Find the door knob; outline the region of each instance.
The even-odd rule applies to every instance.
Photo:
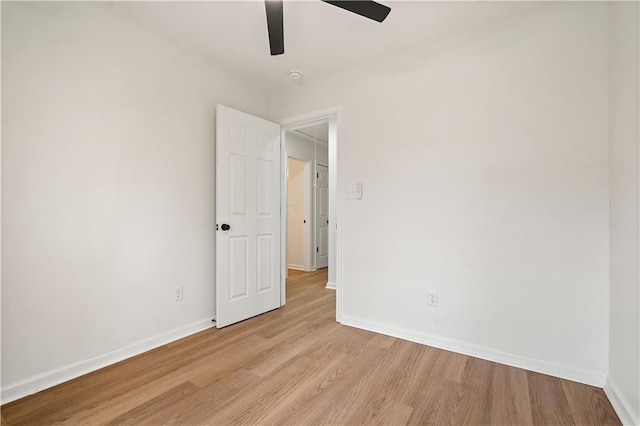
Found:
[[[230,225],[226,224],[222,224],[221,227],[221,228],[223,231],[227,231],[230,230]]]

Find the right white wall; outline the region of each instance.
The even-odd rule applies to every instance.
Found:
[[[639,132],[640,126],[639,47],[639,12],[638,3],[628,2],[609,3],[609,96],[610,118],[609,136],[610,144],[610,316],[609,371],[606,388],[608,396],[625,424],[640,424],[640,258],[639,241],[640,195]]]
[[[343,323],[602,386],[608,369],[609,307],[608,29],[607,6],[603,3],[557,3],[539,6],[525,15],[509,18],[432,44],[277,93],[273,100],[273,108],[282,118],[340,105],[339,167],[344,185],[364,183],[363,200],[343,199],[341,231]],[[439,292],[439,308],[428,307],[426,295],[431,290]]]

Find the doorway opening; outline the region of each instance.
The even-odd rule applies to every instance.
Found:
[[[329,198],[328,189],[329,185],[328,136],[328,123],[326,120],[313,125],[293,130],[286,130],[284,142],[287,165],[287,210],[287,268],[309,272],[328,267],[329,249],[328,227],[329,219]]]
[[[284,165],[283,178],[282,228],[283,232],[282,273],[282,305],[286,300],[286,281],[290,269],[293,274],[316,271],[326,277],[326,287],[336,290],[336,319],[340,321],[341,303],[340,273],[341,269],[338,260],[338,254],[340,247],[338,240],[338,221],[339,213],[337,143],[338,107],[329,110],[302,115],[285,120],[282,124],[282,164]],[[306,231],[306,244],[301,248],[299,233],[301,229]],[[304,202],[300,200],[300,193],[298,188],[302,184],[308,191],[304,196]],[[304,267],[300,268],[302,258],[307,258]],[[302,217],[303,212],[307,212],[306,217]],[[302,218],[302,229],[299,222]],[[300,178],[301,173],[306,180]]]

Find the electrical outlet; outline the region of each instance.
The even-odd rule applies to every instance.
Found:
[[[438,305],[439,297],[437,292],[429,291],[427,294],[427,305],[433,307],[437,307]]]
[[[173,289],[173,296],[174,294],[173,301],[175,302],[183,300],[183,286],[174,286]]]

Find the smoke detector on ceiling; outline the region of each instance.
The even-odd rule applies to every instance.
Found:
[[[302,78],[302,74],[300,71],[296,70],[292,70],[288,72],[289,76],[292,80],[298,80]]]

